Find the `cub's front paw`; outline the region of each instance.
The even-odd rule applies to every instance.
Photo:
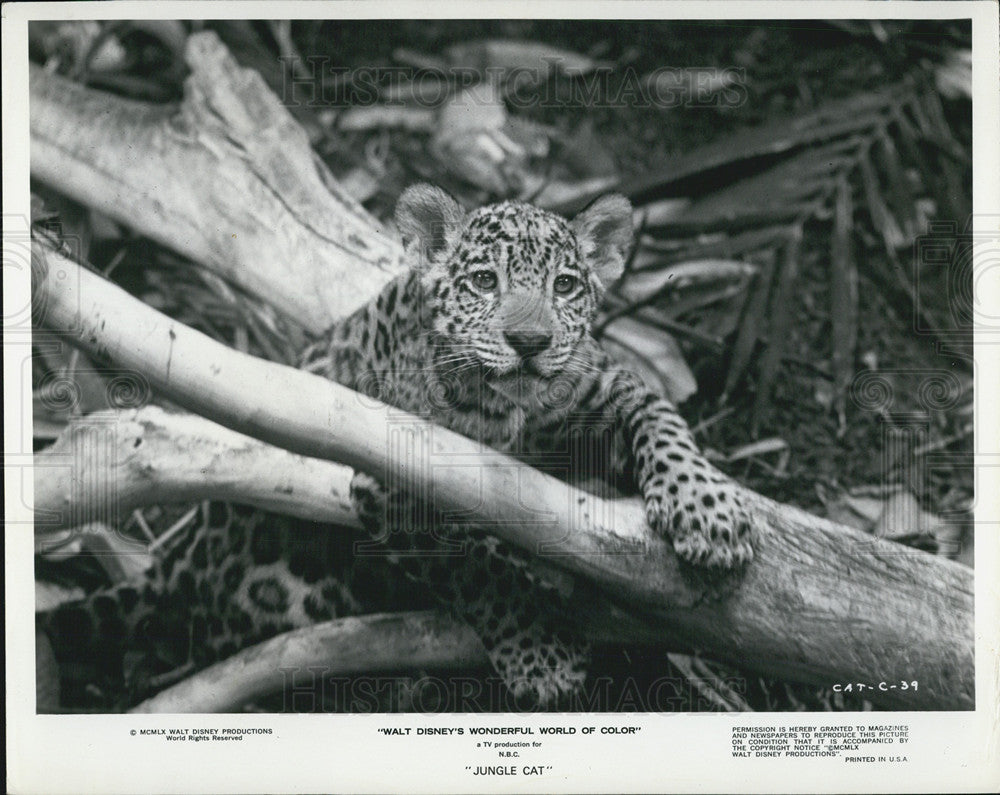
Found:
[[[671,542],[677,555],[689,563],[714,569],[734,569],[744,566],[753,559],[750,519],[736,486],[729,482],[711,482],[695,484],[677,481],[668,487],[661,487],[645,496],[647,520],[652,527]]]

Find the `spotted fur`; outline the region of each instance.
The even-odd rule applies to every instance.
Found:
[[[228,657],[240,649],[283,632],[334,618],[393,609],[401,600],[417,607],[434,604],[398,577],[386,576],[385,566],[368,565],[374,561],[352,561],[353,538],[322,525],[218,503],[202,513],[159,551],[152,568],[138,577],[40,615],[39,624],[51,640],[62,670],[62,703],[115,709],[128,707],[151,693],[158,679],[166,681]]]

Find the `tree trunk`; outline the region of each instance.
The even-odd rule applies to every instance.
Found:
[[[181,105],[150,105],[95,91],[31,64],[30,79],[31,174],[34,178],[210,268],[318,333],[362,304],[403,269],[401,246],[359,205],[345,193],[311,149],[305,133],[255,71],[239,68],[214,33],[206,32],[189,37],[187,59],[192,71],[185,84],[185,96]]]
[[[302,681],[312,672],[320,672],[323,677],[343,677],[360,674],[372,675],[399,670],[401,659],[414,668],[465,670],[488,662],[481,643],[470,627],[440,612],[398,614],[378,614],[334,620],[283,634],[244,650],[139,704],[130,712],[147,713],[238,712],[243,704],[291,686],[306,688],[315,682]]]
[[[353,469],[327,461],[296,455],[235,432],[195,415],[168,413],[153,405],[136,410],[94,412],[74,420],[53,444],[35,455],[36,476],[34,493],[35,533],[39,547],[45,549],[47,537],[97,521],[111,528],[135,508],[170,502],[193,502],[204,499],[227,500],[309,520],[361,528],[348,496]]]

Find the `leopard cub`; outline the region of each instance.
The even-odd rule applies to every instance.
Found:
[[[378,298],[329,330],[304,356],[304,367],[540,467],[551,451],[570,451],[569,476],[582,479],[597,476],[644,497],[648,522],[689,563],[718,570],[741,567],[753,558],[750,525],[737,485],[706,461],[670,399],[649,390],[639,377],[614,365],[590,333],[603,294],[621,275],[632,240],[632,207],[622,195],[605,195],[570,221],[523,202],[507,201],[466,212],[452,197],[434,186],[416,185],[403,192],[395,215],[411,268],[404,277],[388,285]],[[581,682],[582,645],[546,655],[537,646],[557,644],[555,624],[545,631],[544,602],[552,600],[545,576],[524,579],[533,568],[521,555],[479,529],[445,522],[413,507],[413,500],[366,475],[358,475],[353,491],[359,512],[382,542],[405,555],[414,577],[432,585],[438,596],[477,628],[499,673],[517,690],[547,703]],[[497,591],[507,565],[518,569],[519,585]],[[460,563],[443,564],[441,553],[446,548],[464,550]],[[545,664],[554,660],[573,660],[572,671],[566,665]]]

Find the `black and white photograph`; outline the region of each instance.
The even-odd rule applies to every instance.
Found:
[[[988,2],[896,4],[816,4],[812,19],[725,5],[603,3],[601,18],[557,4],[478,19],[454,4],[411,17],[376,4],[187,4],[171,16],[110,2],[25,14],[19,103],[5,99],[4,280],[24,287],[4,308],[7,552],[25,583],[6,603],[35,692],[18,692],[36,726],[109,726],[109,760],[140,749],[178,766],[223,764],[226,753],[282,759],[281,726],[351,732],[382,758],[399,749],[425,759],[356,778],[228,779],[234,791],[433,790],[405,772],[435,762],[449,791],[615,789],[611,777],[582,778],[553,748],[587,766],[634,758],[651,768],[617,790],[694,788],[654,765],[655,733],[694,715],[691,746],[668,758],[703,755],[746,777],[810,769],[818,778],[785,778],[777,790],[852,788],[868,768],[886,788],[944,747],[916,728],[993,712],[995,649],[984,653],[983,622],[996,617],[995,456],[1000,449],[981,381],[995,367],[985,342],[1000,325],[991,307],[1000,209],[982,146],[997,142],[996,48]],[[47,791],[39,770],[24,766],[19,791]],[[974,790],[998,781],[995,759],[965,785]],[[187,775],[132,790],[188,791]],[[16,156],[7,138],[20,107],[24,139]],[[72,784],[65,791],[119,791],[113,783]],[[700,750],[697,731],[712,726],[711,751]]]

